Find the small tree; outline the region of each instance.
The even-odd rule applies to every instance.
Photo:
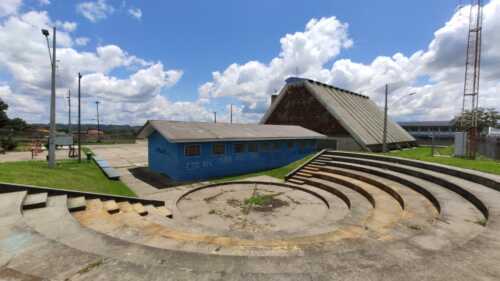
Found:
[[[28,127],[28,125],[23,119],[19,118],[15,118],[8,121],[8,123],[7,127],[8,127],[14,130],[15,131],[23,131],[27,129]]]
[[[6,112],[8,108],[8,106],[1,98],[0,101],[0,128],[6,126],[9,120],[9,119]]]
[[[496,109],[492,108],[479,108],[477,112],[477,126],[480,133],[484,129],[490,127],[496,127],[498,122],[500,119],[500,114]],[[467,111],[459,116],[455,117],[453,121],[456,125],[457,129],[461,131],[465,131],[472,127],[472,111]]]

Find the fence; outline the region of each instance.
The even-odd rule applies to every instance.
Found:
[[[500,160],[500,136],[486,136],[480,138],[478,147],[478,151],[480,154],[492,159],[499,160]]]

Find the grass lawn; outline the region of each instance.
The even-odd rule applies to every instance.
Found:
[[[125,184],[120,181],[114,181],[107,178],[93,161],[89,162],[83,160],[80,164],[75,160],[67,160],[63,161],[58,161],[56,169],[49,169],[46,161],[22,161],[16,162],[0,163],[0,182],[15,183],[55,188],[59,188],[89,192],[93,192],[127,196],[135,196],[134,192],[129,189]]]
[[[435,154],[440,156],[431,156],[431,147],[420,147],[410,150],[396,151],[385,153],[386,155],[419,160],[447,165],[475,170],[500,175],[500,162],[480,156],[475,160],[464,159],[464,158],[453,157],[453,146],[449,146],[444,148],[438,148],[435,150]]]
[[[285,175],[287,174],[313,157],[315,153],[313,153],[301,159],[291,163],[285,166],[269,170],[240,175],[225,177],[217,179],[210,181],[213,183],[218,183],[230,181],[242,180],[246,178],[266,175],[274,177],[280,179],[284,179]]]

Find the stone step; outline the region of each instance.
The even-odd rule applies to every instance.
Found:
[[[171,219],[173,218],[173,214],[171,210],[163,206],[159,207],[154,208],[163,216]]]
[[[26,210],[38,208],[42,208],[46,206],[48,197],[48,193],[43,192],[45,193],[40,193],[28,194],[25,198],[23,204],[23,209]]]
[[[300,185],[304,184],[304,181],[297,179],[293,177],[287,180],[288,182]]]
[[[313,171],[319,171],[320,169],[320,168],[309,165],[307,165],[303,167],[300,171],[306,171],[308,172]]]
[[[457,194],[476,207],[483,215],[487,220],[488,216],[488,209],[484,203],[471,192],[468,189],[469,183],[466,181],[449,175],[441,174],[428,170],[397,163],[393,163],[382,161],[360,158],[340,156],[336,156],[335,161],[351,163],[380,168],[393,171],[399,173],[404,174],[430,182]],[[461,184],[457,184],[454,179],[457,179]],[[472,182],[469,184],[476,184]]]
[[[19,191],[17,192],[0,193],[0,219],[14,216],[15,217],[21,215],[20,211],[25,197],[26,197],[27,193],[26,191]]]
[[[303,170],[302,168],[300,171],[296,173],[296,175],[308,178],[311,177],[313,176],[311,174],[304,171]]]
[[[314,161],[310,162],[311,163],[308,165],[314,164],[312,165],[320,166],[324,166],[328,164],[328,162],[326,161],[317,160],[315,159]]]
[[[117,213],[121,210],[120,209],[118,205],[115,200],[108,200],[103,202],[104,207],[107,211],[107,212],[111,214]]]
[[[148,214],[148,212],[141,203],[136,203],[132,204],[132,206],[135,212],[137,212],[140,216],[144,216]]]
[[[86,201],[85,197],[81,196],[77,197],[71,197],[67,199],[67,205],[68,209],[70,212],[77,211],[85,210],[86,206]]]

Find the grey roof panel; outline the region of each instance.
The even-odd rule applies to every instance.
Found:
[[[149,120],[143,127],[137,137],[145,138],[155,131],[159,132],[163,136],[171,142],[197,142],[220,141],[238,141],[267,140],[290,139],[317,139],[326,138],[326,136],[305,128],[299,126],[281,125],[242,124],[196,122],[164,121],[156,120]]]
[[[280,93],[280,96],[264,116],[261,123],[265,123],[280,101],[287,92],[286,90],[289,85],[303,84],[325,107],[342,125],[351,135],[357,142],[363,146],[378,145],[383,142],[383,123],[384,115],[383,111],[379,109],[377,105],[366,96],[362,95],[308,79],[295,78],[286,81],[289,82]],[[388,117],[387,128],[387,143],[413,142],[416,140],[396,123]]]

